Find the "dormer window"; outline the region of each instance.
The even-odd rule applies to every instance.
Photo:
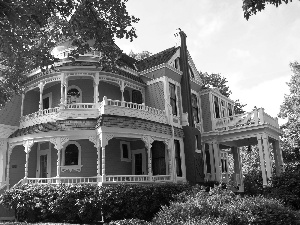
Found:
[[[172,108],[172,111],[173,115],[177,116],[177,104],[176,93],[176,89],[175,84],[169,83],[170,100],[170,104]]]
[[[174,61],[174,67],[178,70],[180,70],[180,60],[179,62],[180,58],[178,56]]]

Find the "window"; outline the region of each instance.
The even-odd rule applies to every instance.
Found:
[[[216,118],[220,118],[220,114],[219,103],[218,97],[214,96],[214,101],[215,115]]]
[[[130,143],[128,142],[122,141],[120,142],[121,156],[121,161],[130,162],[131,162],[131,154]]]
[[[198,97],[194,94],[192,94],[192,108],[194,121],[197,123],[199,123],[199,119],[198,106],[197,101],[198,103],[197,98]]]
[[[179,57],[175,59],[174,64],[175,68],[179,70],[180,70],[180,61],[179,63],[180,58]]]
[[[176,168],[176,172],[177,176],[182,177],[181,161],[180,148],[180,144],[179,140],[174,140],[175,150],[175,154]]]
[[[172,108],[172,111],[173,115],[177,116],[177,105],[176,92],[176,88],[174,84],[170,83],[169,84],[170,100],[170,104]]]
[[[211,171],[210,156],[209,148],[209,144],[206,143],[205,146],[205,154],[206,168],[206,173],[209,173],[210,175]]]
[[[194,73],[193,72],[190,66],[189,67],[189,71],[188,69],[190,78],[195,79]]]
[[[82,102],[82,93],[80,89],[76,86],[73,85],[68,88],[67,97],[67,104],[80,103]]]
[[[132,90],[132,101],[133,103],[142,104],[143,102],[142,95],[140,91],[136,90]]]
[[[233,115],[232,105],[229,103],[228,104],[228,115],[231,116]]]
[[[73,170],[80,172],[81,170],[82,165],[81,164],[81,148],[80,144],[74,141],[69,141],[62,151],[62,163],[61,161],[62,167],[61,165],[62,172],[69,170],[70,172]]]

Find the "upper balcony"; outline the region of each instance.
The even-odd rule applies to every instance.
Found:
[[[106,95],[101,103],[79,103],[67,104],[61,107],[56,107],[38,111],[25,116],[22,116],[20,120],[20,128],[24,128],[38,124],[52,122],[56,122],[57,120],[74,119],[79,119],[96,118],[104,114],[123,116],[133,117],[147,120],[160,123],[168,124],[168,117],[165,110],[161,110],[150,107],[144,104],[140,104],[129,102],[124,101],[107,99]]]
[[[236,130],[242,128],[249,128],[261,125],[268,125],[274,128],[280,129],[279,128],[278,119],[272,117],[266,113],[265,113],[263,108],[258,108],[260,109],[255,109],[251,112],[248,112],[231,116],[220,118],[214,118],[212,125],[213,132],[214,131],[221,131]]]

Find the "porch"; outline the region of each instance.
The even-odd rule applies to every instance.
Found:
[[[125,130],[119,129],[119,133],[105,133],[103,132],[99,135],[90,135],[96,131],[89,131],[83,132],[79,135],[74,132],[69,132],[68,136],[26,140],[21,143],[10,144],[8,151],[8,159],[6,169],[6,178],[3,183],[7,188],[16,187],[24,183],[39,184],[65,184],[86,183],[98,185],[126,183],[142,183],[181,182],[185,182],[185,170],[183,148],[183,139],[175,141],[173,146],[171,137],[159,137],[142,134],[132,134]]]

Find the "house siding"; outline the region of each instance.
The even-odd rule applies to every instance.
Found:
[[[21,96],[15,96],[10,102],[9,101],[1,111],[0,109],[0,124],[2,124],[14,126],[18,126],[19,124],[20,117],[21,113],[21,103],[22,101]]]
[[[68,87],[74,85],[80,88],[82,92],[82,103],[93,103],[94,101],[94,93],[93,80],[91,79],[78,79],[76,80],[69,80],[68,83]]]
[[[51,93],[52,93],[52,106],[51,104],[50,108],[58,107],[60,103],[61,95],[61,84],[59,83],[56,84],[46,89],[44,89],[43,94],[44,95]]]
[[[28,177],[30,178],[34,178],[36,177],[37,163],[37,151],[38,143],[35,143],[31,148],[31,150],[29,154],[28,167]]]
[[[201,96],[201,107],[203,122],[203,126],[204,132],[208,132],[212,130],[211,111],[210,107],[209,94],[205,94]]]
[[[164,85],[162,81],[158,81],[160,82],[157,82],[147,86],[146,89],[146,100],[145,104],[148,106],[162,110],[165,110],[165,106],[164,91]]]
[[[112,84],[110,84],[106,82],[101,81],[99,84],[98,88],[99,94],[99,101],[102,101],[104,96],[105,96],[109,99],[116,100],[121,100],[121,94],[120,87]],[[129,96],[129,92],[127,96],[125,97],[128,98]],[[93,97],[93,94],[92,95]]]
[[[11,187],[22,179],[23,179],[25,175],[25,171],[26,155],[24,149],[25,148],[21,145],[18,145],[13,148],[10,158],[10,164],[9,177],[9,181],[10,187]]]
[[[36,89],[34,90],[28,91],[25,95],[24,101],[23,114],[24,116],[38,111],[39,109],[39,103],[40,95],[38,89]]]

